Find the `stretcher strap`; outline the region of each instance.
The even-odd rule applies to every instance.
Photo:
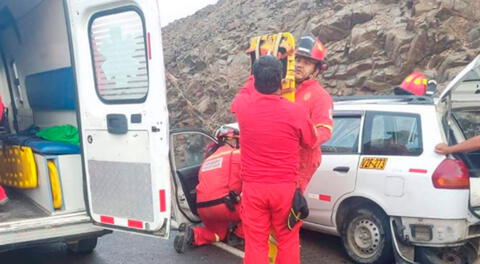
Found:
[[[62,196],[60,180],[58,170],[54,161],[52,160],[47,160],[47,165],[49,173],[51,188],[52,193],[53,205],[54,209],[58,210],[62,208],[63,201]]]

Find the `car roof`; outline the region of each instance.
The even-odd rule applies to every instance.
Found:
[[[340,111],[344,110],[349,111],[360,111],[364,110],[377,111],[400,112],[420,113],[428,108],[435,109],[434,101],[431,97],[421,96],[347,96],[343,97],[334,97],[334,111]]]
[[[426,96],[404,95],[379,95],[375,96],[351,96],[333,97],[335,102],[342,102],[350,104],[417,104],[423,105],[428,104],[434,104],[434,100],[430,97]]]

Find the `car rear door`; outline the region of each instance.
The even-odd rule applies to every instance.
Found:
[[[320,166],[312,178],[305,192],[310,210],[310,214],[307,221],[322,225],[333,226],[332,215],[335,204],[345,195],[353,191],[355,187],[356,177],[360,152],[359,145],[360,133],[363,121],[363,112],[359,111],[351,112],[349,111],[343,112],[338,111],[334,113],[334,129],[331,139],[322,145],[322,161]]]
[[[478,120],[477,113],[480,112],[480,54],[471,62],[449,83],[437,102],[438,108],[443,110],[446,117],[447,122],[445,122],[447,134],[447,141],[452,144],[457,142],[457,139],[452,139],[453,135],[449,131],[451,128],[454,119],[462,131],[463,137],[467,139],[480,133],[478,129],[480,125],[476,120]],[[461,158],[469,168],[470,178],[470,207],[473,213],[480,218],[480,150],[467,153],[458,153],[454,155],[458,158]]]
[[[119,229],[164,237],[168,238],[170,223],[170,204],[171,188],[169,162],[169,134],[163,61],[158,2],[150,0],[126,0],[122,1],[104,0],[64,0],[69,30],[69,37],[72,53],[72,65],[74,69],[79,107],[78,111],[80,126],[84,171],[87,193],[87,206],[94,223],[110,229]]]

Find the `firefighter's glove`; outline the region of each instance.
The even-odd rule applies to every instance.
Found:
[[[289,213],[287,220],[287,229],[292,230],[298,222],[305,218],[309,215],[309,211],[307,202],[302,193],[299,187],[295,191],[294,196],[292,202],[292,206]]]

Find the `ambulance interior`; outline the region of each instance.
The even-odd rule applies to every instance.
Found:
[[[26,1],[10,0],[0,0],[0,94],[6,109],[0,132],[2,147],[0,151],[0,185],[7,190],[9,201],[0,208],[0,234],[3,227],[8,227],[11,223],[29,219],[79,212],[85,210],[85,204],[83,190],[82,167],[79,144],[61,142],[43,139],[35,135],[36,130],[59,126],[70,125],[78,128],[76,113],[76,100],[63,1],[59,0],[30,0]]]

